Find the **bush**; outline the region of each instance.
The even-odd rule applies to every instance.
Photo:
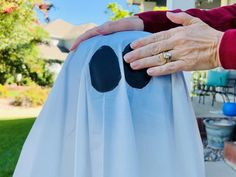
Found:
[[[8,96],[8,92],[6,88],[2,85],[0,83],[0,98],[4,98]]]
[[[207,71],[196,71],[192,72],[192,85],[191,96],[194,97],[192,96],[196,96],[200,93],[198,93],[199,89],[201,90],[202,85],[206,83]]]
[[[49,39],[49,35],[42,27],[37,21],[38,19],[36,15],[35,8],[36,4],[44,4],[43,0],[0,0],[0,84],[9,84],[16,83],[19,85],[28,85],[32,82],[36,83],[42,86],[51,86],[53,82],[52,77],[47,71],[45,67],[46,61],[41,59],[37,45],[41,43],[47,43]],[[15,77],[17,74],[21,74],[23,81],[17,81]],[[53,5],[47,4],[47,9],[49,8]]]
[[[43,105],[46,100],[50,90],[49,88],[43,88],[39,86],[31,86],[26,90],[24,91],[19,95],[15,97],[13,103],[12,101],[12,105],[16,106],[20,106],[31,107],[39,106]]]

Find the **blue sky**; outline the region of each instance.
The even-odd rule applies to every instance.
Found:
[[[53,20],[59,18],[60,18],[73,24],[77,24],[78,25],[80,24],[93,22],[99,25],[108,20],[109,20],[108,15],[104,13],[106,9],[106,5],[111,2],[116,2],[120,4],[125,9],[134,9],[134,7],[128,7],[126,1],[127,0],[118,0],[114,1],[110,0],[51,0],[46,2],[51,2],[56,6],[50,11],[49,15],[52,21]]]

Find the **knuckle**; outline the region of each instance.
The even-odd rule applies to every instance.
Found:
[[[146,67],[150,64],[149,63],[148,60],[139,60],[138,63],[141,68]]]
[[[112,27],[114,22],[110,21],[109,21],[105,23],[104,26],[105,27],[111,28]]]
[[[179,31],[183,31],[184,29],[184,27],[182,26],[178,27],[177,27],[172,30],[176,29],[175,30],[174,32]]]
[[[157,33],[153,34],[152,37],[153,41],[158,41],[159,37],[159,34]]]
[[[131,30],[133,30],[135,24],[132,19],[131,21],[130,18],[127,17],[123,19],[117,21],[117,24],[119,24],[119,26],[123,26],[128,29]]]
[[[160,46],[158,50],[160,51],[161,50],[161,46],[167,47],[170,43],[170,41],[168,40],[164,40],[166,41],[162,41],[159,43],[159,47]]]
[[[170,63],[170,64],[167,68],[168,71],[172,73],[176,71],[176,64],[174,63]]]
[[[172,33],[170,31],[166,31],[162,33],[162,38],[167,39],[171,36]]]
[[[157,55],[153,58],[153,62],[154,60],[156,64],[161,65],[165,64],[165,60],[163,59],[164,58],[159,55],[161,54]]]
[[[179,34],[180,39],[185,39],[186,37],[187,36],[185,32],[183,32]]]
[[[132,58],[133,60],[137,60],[139,57],[140,59],[143,54],[143,52],[146,52],[142,50],[144,49],[138,49],[132,52]]]
[[[151,54],[154,55],[158,54],[159,52],[158,53],[158,49],[157,45],[153,44],[150,46],[150,48]]]
[[[185,69],[185,65],[183,64],[179,64],[177,68],[177,71],[184,71]]]
[[[159,60],[153,60],[149,58],[150,59],[147,59],[145,63],[146,67],[153,66],[156,62],[157,61]]]
[[[188,71],[190,67],[187,65],[183,65],[181,69],[184,71]]]
[[[197,23],[202,21],[198,18],[196,17],[193,17],[191,21],[193,23]]]
[[[90,29],[88,30],[83,34],[87,33],[85,34],[89,34],[93,32],[94,30],[95,29]]]
[[[142,46],[143,40],[139,39],[140,40],[136,40],[135,43],[136,45],[141,46]]]
[[[180,43],[178,44],[183,44],[185,42],[186,38],[187,37],[185,33],[178,33],[180,34],[176,34],[175,37],[174,35],[172,39],[176,42]]]

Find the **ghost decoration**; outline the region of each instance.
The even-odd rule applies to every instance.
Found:
[[[178,73],[159,77],[151,77],[146,74],[146,69],[135,71],[130,68],[129,64],[124,62],[123,57],[126,53],[132,50],[129,45],[134,40],[149,35],[149,33],[137,31],[120,32],[105,36],[97,36],[82,43],[75,52],[70,53],[56,81],[40,114],[37,118],[23,146],[13,177],[205,177],[203,149],[196,121],[182,73]]]

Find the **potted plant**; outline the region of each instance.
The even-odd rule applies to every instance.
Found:
[[[223,149],[225,140],[226,141],[228,141],[231,139],[236,123],[232,118],[234,116],[236,116],[236,103],[224,103],[223,110],[224,115],[229,116],[228,118],[209,119],[205,119],[204,122],[206,129],[207,134],[207,138],[208,146],[217,149]]]

